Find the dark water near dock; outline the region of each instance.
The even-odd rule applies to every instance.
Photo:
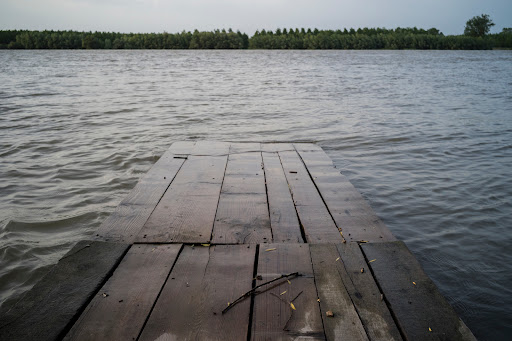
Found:
[[[47,265],[55,263],[76,241],[88,238],[171,143],[178,140],[201,139],[236,141],[305,141],[318,143],[356,186],[395,235],[406,242],[436,284],[480,340],[506,340],[512,336],[512,138],[512,51],[49,51],[0,51],[0,304],[6,308],[45,273]]]

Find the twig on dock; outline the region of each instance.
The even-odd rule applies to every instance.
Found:
[[[271,280],[256,286],[242,295],[234,301],[227,306],[222,312],[222,314],[226,313],[231,308],[238,303],[248,297],[253,293],[259,288],[266,285],[274,282],[284,278],[299,276],[299,272],[293,272],[295,273],[285,274]]]

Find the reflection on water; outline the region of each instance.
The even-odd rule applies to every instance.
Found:
[[[460,315],[480,339],[505,339],[512,331],[512,291],[510,287],[512,268],[510,218],[512,214],[512,181],[509,174],[512,164],[512,51],[105,51],[0,51],[0,269],[0,301],[5,309],[44,274],[47,265],[54,263],[78,240],[88,238],[169,145],[176,140],[203,139],[238,141],[306,141],[320,144],[343,173],[349,177],[397,237],[405,241]]]

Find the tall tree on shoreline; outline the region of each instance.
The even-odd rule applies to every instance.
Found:
[[[483,14],[480,16],[476,16],[470,19],[466,22],[466,26],[464,31],[464,35],[475,37],[483,37],[489,33],[491,27],[495,25],[487,14]]]

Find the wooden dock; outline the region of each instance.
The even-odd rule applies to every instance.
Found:
[[[300,143],[287,144],[234,143],[205,141],[192,142],[175,142],[99,228],[93,240],[79,242],[49,273],[10,310],[0,313],[0,340],[287,340],[291,339],[340,340],[475,340],[474,336],[453,310],[404,244],[395,238],[349,181],[335,169],[330,158],[317,145]]]

